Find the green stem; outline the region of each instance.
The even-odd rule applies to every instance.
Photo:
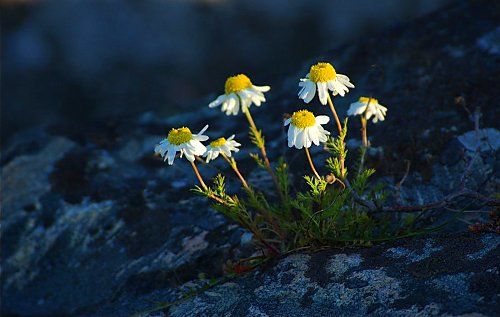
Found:
[[[361,122],[362,128],[361,127],[362,135],[363,146],[366,148],[368,147],[367,132],[367,122],[366,118],[363,113],[361,118]]]
[[[342,126],[341,124],[338,116],[329,93],[328,91],[327,94],[327,100],[331,110],[334,116],[337,126],[339,134],[343,133],[342,132]]]
[[[207,186],[203,180],[199,172],[199,171],[194,163],[194,161],[192,162],[190,162],[197,177],[200,183],[204,190],[207,190],[208,187]]]
[[[233,170],[237,175],[242,183],[244,187],[249,193],[253,193],[252,189],[249,187],[246,181],[240,172],[238,168],[235,160],[233,159],[230,160],[224,153],[221,153],[222,157],[227,161]]]
[[[226,160],[237,175],[240,179],[244,187],[250,196],[256,199],[255,192],[249,186],[237,167],[236,161],[232,158],[230,159],[223,153],[221,153],[222,157]],[[284,239],[278,224],[276,220],[272,217],[270,212],[262,206],[256,206],[259,210],[266,219],[273,227],[273,232],[276,233],[279,238],[283,240]],[[260,203],[257,204],[260,205]]]
[[[260,149],[263,157],[266,168],[271,176],[274,184],[277,190],[282,201],[286,202],[285,198],[283,194],[279,185],[278,179],[273,171],[269,160],[267,154],[260,132],[257,128],[251,115],[249,108],[245,108],[243,111],[245,114],[248,121],[250,125],[251,130],[254,135],[259,141],[257,145]]]
[[[307,147],[304,147],[304,148],[306,152],[307,158],[311,168],[315,176],[318,180],[321,180],[321,178],[316,170],[313,162],[309,151]]]
[[[334,106],[329,92],[327,90],[327,100],[336,122],[339,135],[342,135],[342,126]],[[339,159],[341,166],[341,177],[345,179],[345,157],[342,155],[340,155]]]
[[[256,239],[278,256],[281,253],[277,248],[267,242],[258,228],[256,228],[250,224],[245,221],[242,217],[238,217],[240,218],[240,223],[255,235]]]

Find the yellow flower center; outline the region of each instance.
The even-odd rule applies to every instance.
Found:
[[[364,97],[360,97],[359,100],[360,103],[363,103],[378,104],[378,100],[374,98]]]
[[[316,121],[314,114],[312,112],[305,110],[299,110],[301,111],[294,112],[291,119],[291,123],[295,126],[302,129],[309,127],[314,126]]]
[[[244,89],[252,87],[252,84],[250,80],[246,75],[242,74],[237,74],[239,75],[232,76],[228,78],[227,79],[225,83],[225,94],[228,95],[234,92],[236,93]]]
[[[324,63],[320,62],[322,63],[318,63],[315,65],[311,66],[309,74],[309,79],[315,83],[320,82],[327,82],[336,78],[336,72],[332,65],[329,63]]]
[[[180,127],[182,128],[175,129],[171,129],[171,130],[168,135],[167,140],[168,138],[169,143],[176,145],[184,144],[185,143],[189,142],[192,138],[192,134],[189,128],[185,127]]]
[[[219,138],[211,142],[210,145],[212,148],[219,147],[225,144],[226,143],[226,139],[224,137],[220,137],[222,138]]]

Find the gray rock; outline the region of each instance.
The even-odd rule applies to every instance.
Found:
[[[245,149],[250,147],[243,115],[229,119],[216,110],[204,108],[198,111],[162,119],[148,113],[138,118],[121,118],[81,125],[55,123],[17,136],[2,151],[2,204],[1,225],[2,280],[2,315],[31,316],[124,316],[147,311],[160,303],[176,301],[192,286],[199,285],[198,273],[220,278],[224,261],[251,255],[254,250],[247,233],[211,209],[205,199],[193,196],[189,189],[197,181],[188,164],[179,159],[170,167],[152,155],[153,146],[174,126],[188,125],[197,131],[209,122],[211,138],[235,133]],[[494,47],[498,20],[498,5],[477,1],[460,1],[416,23],[339,48],[309,62],[284,80],[282,87],[273,87],[266,104],[253,110],[256,124],[264,130],[271,160],[284,155],[293,173],[294,186],[300,190],[308,167],[301,152],[287,148],[281,123],[283,114],[305,107],[296,100],[297,79],[307,73],[307,67],[319,59],[333,61],[339,72],[349,74],[357,88],[344,98],[334,98],[338,113],[344,114],[349,104],[361,95],[372,95],[389,107],[388,116],[384,124],[368,125],[370,140],[380,151],[367,157],[367,165],[377,169],[377,176],[391,190],[404,173],[407,159],[411,161],[410,172],[397,198],[394,194],[389,203],[398,202],[404,204],[427,203],[443,197],[459,184],[466,165],[464,151],[456,138],[474,128],[455,97],[463,97],[466,106],[481,107],[481,128],[488,129],[496,125],[497,76],[500,66]],[[169,311],[154,312],[149,316],[258,316],[335,315],[410,316],[478,314],[498,316],[499,237],[494,235],[476,236],[463,233],[468,225],[449,226],[450,235],[430,236],[382,244],[366,249],[337,249],[297,253],[177,304]],[[499,153],[493,150],[476,154],[467,186],[486,195],[499,191]],[[232,194],[241,188],[229,167],[222,161],[198,167],[207,180],[222,170],[228,174],[228,189]],[[243,172],[253,185],[269,182],[261,171],[254,168],[246,149],[237,158]],[[427,219],[430,223],[446,220],[449,214],[439,210]],[[349,127],[354,139],[358,139],[359,122],[350,119]],[[32,65],[43,62],[44,48],[38,46]],[[316,100],[308,106],[317,113],[329,113]],[[317,150],[312,154],[317,161],[326,157]],[[348,166],[352,166],[355,156],[350,150]]]
[[[171,316],[359,316],[455,316],[461,315],[497,316],[500,303],[500,289],[498,268],[500,264],[500,237],[496,235],[485,235],[481,243],[476,236],[455,234],[413,239],[383,244],[367,249],[346,249],[294,254],[279,261],[272,268],[248,274],[176,305],[170,311]]]
[[[149,307],[148,301],[155,296],[161,296],[161,300],[175,299],[177,295],[176,286],[195,278],[200,271],[210,276],[222,275],[222,263],[240,252],[250,252],[253,246],[240,244],[243,231],[206,206],[206,201],[200,197],[194,197],[187,191],[195,181],[194,177],[182,187],[173,184],[185,178],[186,171],[175,166],[169,170],[161,160],[151,157],[154,141],[161,138],[145,135],[119,142],[113,149],[97,148],[94,143],[85,141],[83,145],[64,137],[46,135],[34,146],[36,152],[23,154],[25,146],[17,144],[8,150],[12,152],[20,151],[2,167],[2,312],[20,315],[87,315],[98,310],[113,315],[127,315],[134,311]],[[109,311],[106,305],[120,302],[120,308]]]
[[[458,139],[463,145],[466,149],[473,152],[476,151],[496,151],[500,146],[500,132],[496,129],[490,128],[488,129],[481,129],[477,131],[470,131],[463,134],[458,137]]]

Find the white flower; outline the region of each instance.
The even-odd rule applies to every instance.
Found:
[[[339,94],[343,96],[349,91],[348,87],[352,88],[356,87],[350,82],[350,79],[346,75],[338,74],[330,63],[319,63],[310,67],[310,71],[305,78],[300,79],[299,86],[301,89],[298,94],[299,98],[304,100],[304,102],[309,103],[314,97],[317,89],[320,101],[323,105],[327,104],[328,89],[332,91],[333,96]]]
[[[249,78],[243,74],[238,75],[227,78],[225,85],[225,94],[220,95],[218,98],[209,104],[210,108],[216,107],[222,104],[221,110],[227,114],[225,115],[237,115],[241,106],[243,112],[253,104],[260,106],[262,102],[266,101],[263,93],[270,90],[270,86],[257,86],[253,85]]]
[[[298,150],[304,147],[309,148],[313,143],[318,146],[322,142],[327,142],[327,136],[331,134],[320,125],[329,123],[329,116],[322,115],[315,117],[312,112],[305,110],[299,110],[301,111],[294,112],[291,118],[287,119],[284,124],[285,126],[290,124],[288,132],[288,146],[291,147],[295,146]]]
[[[172,165],[177,152],[178,150],[181,158],[184,154],[187,160],[191,162],[195,161],[195,156],[200,156],[204,154],[207,148],[199,141],[204,141],[208,140],[208,136],[202,134],[207,130],[208,126],[207,124],[198,134],[193,135],[188,127],[184,127],[171,130],[166,139],[162,140],[159,145],[155,146],[154,152],[159,153],[164,158],[165,162],[168,158],[168,164]]]
[[[379,104],[378,100],[374,98],[360,97],[358,102],[352,103],[350,107],[347,112],[347,116],[364,115],[366,120],[369,120],[372,116],[374,117],[372,121],[373,123],[377,123],[379,121],[384,121],[387,110],[387,108]]]
[[[233,140],[236,135],[231,135],[227,140],[223,137],[211,142],[207,147],[207,149],[203,156],[203,157],[207,157],[206,161],[207,163],[211,160],[215,159],[222,153],[228,157],[231,157],[232,153],[230,152],[232,151],[236,153],[240,150],[238,148],[241,144]]]

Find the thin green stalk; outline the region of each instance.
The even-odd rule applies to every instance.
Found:
[[[265,166],[272,178],[274,184],[282,201],[286,202],[285,198],[282,192],[277,178],[275,174],[272,169],[272,167],[268,158],[264,143],[261,136],[260,132],[257,128],[251,115],[249,108],[245,108],[243,112],[244,112],[249,123],[251,131],[257,140],[256,145],[260,148],[264,161]]]

